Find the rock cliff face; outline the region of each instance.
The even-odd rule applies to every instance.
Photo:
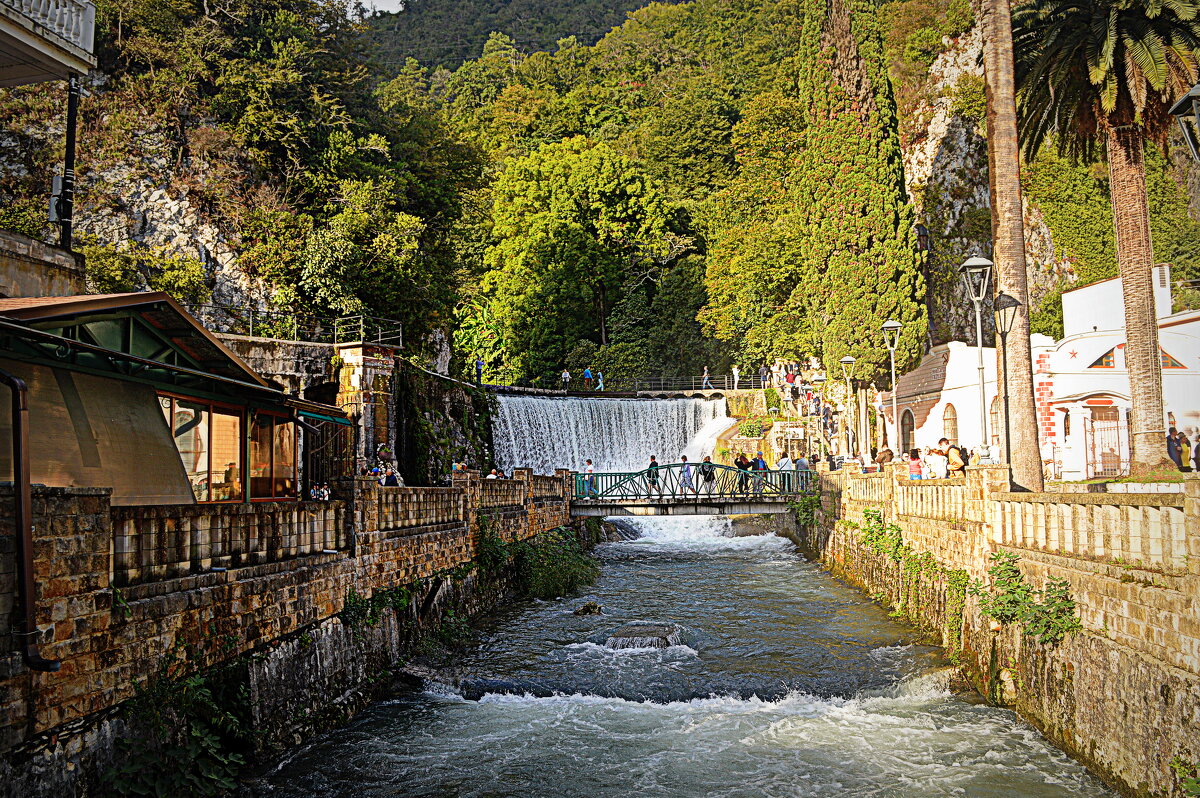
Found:
[[[931,245],[928,266],[931,337],[934,344],[953,339],[974,341],[974,314],[955,269],[971,253],[991,255],[991,228],[987,150],[984,121],[967,114],[972,107],[971,97],[982,99],[982,34],[977,26],[959,39],[945,42],[949,47],[933,61],[923,95],[928,99],[918,113],[918,129],[903,151],[908,192],[930,232]],[[1066,261],[1056,253],[1052,234],[1039,209],[1026,198],[1024,206],[1027,268],[1033,308],[1055,287],[1074,278]]]

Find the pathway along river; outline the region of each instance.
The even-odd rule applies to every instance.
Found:
[[[582,596],[512,608],[485,628],[482,644],[461,663],[475,678],[459,690],[438,688],[374,705],[348,725],[291,752],[253,782],[244,794],[258,796],[548,796],[969,796],[973,798],[1111,795],[1099,781],[1011,713],[950,694],[940,650],[909,643],[914,631],[795,553],[792,543],[778,537],[730,537],[727,519],[664,518],[635,521],[642,538],[601,546],[602,578]],[[680,644],[664,649],[612,649],[605,645],[611,631],[632,620],[682,626]],[[572,611],[589,599],[604,606],[601,616],[575,616]]]

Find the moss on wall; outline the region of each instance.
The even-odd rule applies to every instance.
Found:
[[[454,460],[465,460],[470,467],[482,468],[492,462],[491,421],[496,408],[495,398],[485,391],[465,383],[436,375],[406,363],[400,363],[396,373],[396,421],[397,429],[396,452],[400,472],[407,485],[436,485],[444,483]]]

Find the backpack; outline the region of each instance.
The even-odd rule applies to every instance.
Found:
[[[958,446],[950,446],[947,453],[949,469],[952,471],[959,471],[963,469],[969,461],[969,456],[964,447]]]

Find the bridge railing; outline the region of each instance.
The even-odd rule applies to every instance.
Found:
[[[752,471],[713,463],[688,463],[686,470],[683,463],[673,463],[636,472],[614,472],[574,475],[572,497],[576,501],[601,500],[627,501],[642,500],[752,499],[763,497],[786,498],[809,492],[815,484],[815,473],[811,471],[779,470]]]

